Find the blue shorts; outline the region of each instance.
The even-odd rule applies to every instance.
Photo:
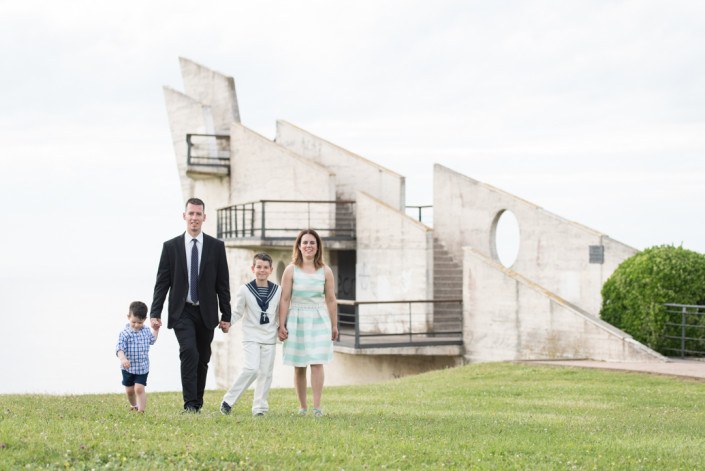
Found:
[[[133,374],[123,369],[121,370],[123,379],[122,384],[127,387],[134,386],[135,383],[140,384],[146,387],[147,383],[147,378],[149,373],[141,374]]]

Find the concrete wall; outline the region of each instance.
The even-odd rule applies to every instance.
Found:
[[[430,228],[379,200],[362,192],[357,192],[357,235],[356,298],[361,301],[382,300],[428,300],[433,298],[433,234]],[[381,332],[390,333],[409,329],[409,304],[360,305],[360,326],[362,333]],[[416,329],[424,329],[431,320],[432,305],[428,304],[411,305],[412,323]]]
[[[215,133],[222,134],[228,134],[231,122],[240,122],[240,117],[235,88],[235,84],[233,78],[212,70],[185,58],[179,58],[185,93],[199,102],[211,106],[212,122]]]
[[[399,210],[404,212],[405,202],[405,181],[404,177],[362,157],[344,149],[285,121],[277,121],[277,133],[275,142],[306,158],[310,159],[326,167],[336,175],[336,191],[338,199],[349,200],[354,200],[357,191],[362,191]]]
[[[462,365],[462,357],[379,355],[352,355],[335,352],[333,361],[325,367],[325,378],[327,386],[344,385],[367,384],[382,382],[397,378]],[[293,381],[282,386],[293,387]],[[293,371],[289,377],[293,380]],[[292,390],[292,401],[295,396]]]
[[[463,291],[464,341],[467,360],[474,362],[485,361],[500,361],[530,359],[587,359],[611,361],[666,361],[661,355],[633,340],[631,336],[579,308],[546,289],[467,246],[464,250]]]
[[[335,175],[331,174],[328,169],[317,163],[304,158],[237,123],[231,123],[231,169],[230,194],[234,204],[265,200],[335,200]],[[315,228],[335,226],[335,205],[311,205],[311,220],[306,217],[308,206],[304,204],[277,204],[270,207],[266,214],[267,225],[271,227]],[[255,213],[255,221],[260,221],[260,214]]]
[[[440,165],[434,165],[434,228],[436,235],[446,246],[453,257],[459,260],[463,257],[462,250],[465,245],[497,261],[493,228],[496,224],[498,216],[507,209],[515,215],[519,225],[520,239],[518,256],[511,268],[522,275],[591,313],[599,312],[601,301],[600,291],[603,284],[619,263],[637,251],[609,238],[603,234],[576,223],[564,219],[537,206],[503,191],[460,174]],[[604,262],[600,264],[589,264],[589,249],[590,245],[604,245]],[[504,296],[504,292],[492,293],[493,298]]]
[[[186,135],[190,133],[213,133],[212,122],[212,108],[197,101],[191,97],[168,87],[164,87],[164,94],[179,178],[181,185],[183,202],[192,197],[201,198],[206,204],[206,212],[207,216],[203,231],[215,237],[217,224],[216,209],[228,205],[229,187],[229,180],[227,176],[204,176],[197,178],[188,175]]]

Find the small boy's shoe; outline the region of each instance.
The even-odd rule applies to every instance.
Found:
[[[228,402],[223,401],[221,404],[220,408],[220,412],[224,415],[229,415],[231,412],[231,406],[226,403]]]
[[[138,411],[138,406],[134,405],[131,405],[130,407],[130,411]]]
[[[262,411],[258,412],[254,414],[253,415],[257,417],[258,416],[264,416],[265,414],[265,412],[260,412]]]

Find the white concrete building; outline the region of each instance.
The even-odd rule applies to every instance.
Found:
[[[532,359],[664,360],[661,356],[598,318],[601,285],[622,261],[637,251],[600,233],[550,213],[522,199],[438,165],[434,167],[433,228],[405,214],[405,177],[286,122],[279,120],[274,142],[245,127],[240,121],[234,79],[182,58],[181,64],[185,93],[165,87],[165,98],[184,200],[196,195],[207,203],[205,231],[226,241],[233,292],[249,278],[253,253],[266,250],[275,259],[274,281],[279,282],[284,268],[290,261],[294,236],[303,228],[315,228],[324,240],[327,261],[336,276],[341,335],[332,364],[326,370],[326,384],[366,383],[469,362]],[[241,363],[240,329],[238,325],[213,346],[218,387],[229,387]],[[520,244],[516,261],[508,268],[499,263],[497,248],[497,223],[506,211],[514,214],[519,224]],[[277,361],[273,386],[292,386],[292,370]]]

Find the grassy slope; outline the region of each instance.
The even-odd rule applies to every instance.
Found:
[[[270,414],[263,418],[250,417],[251,390],[235,407],[231,416],[224,417],[216,410],[223,392],[207,391],[206,408],[200,415],[181,415],[179,393],[150,393],[148,411],[144,416],[128,412],[122,395],[50,396],[0,396],[0,469],[25,467],[88,468],[110,467],[208,469],[372,469],[447,468],[616,469],[705,469],[705,383],[695,381],[639,374],[510,364],[482,364],[440,371],[371,386],[327,388],[323,395],[327,416],[321,419],[295,416],[296,403],[293,389],[272,390],[270,397]]]

